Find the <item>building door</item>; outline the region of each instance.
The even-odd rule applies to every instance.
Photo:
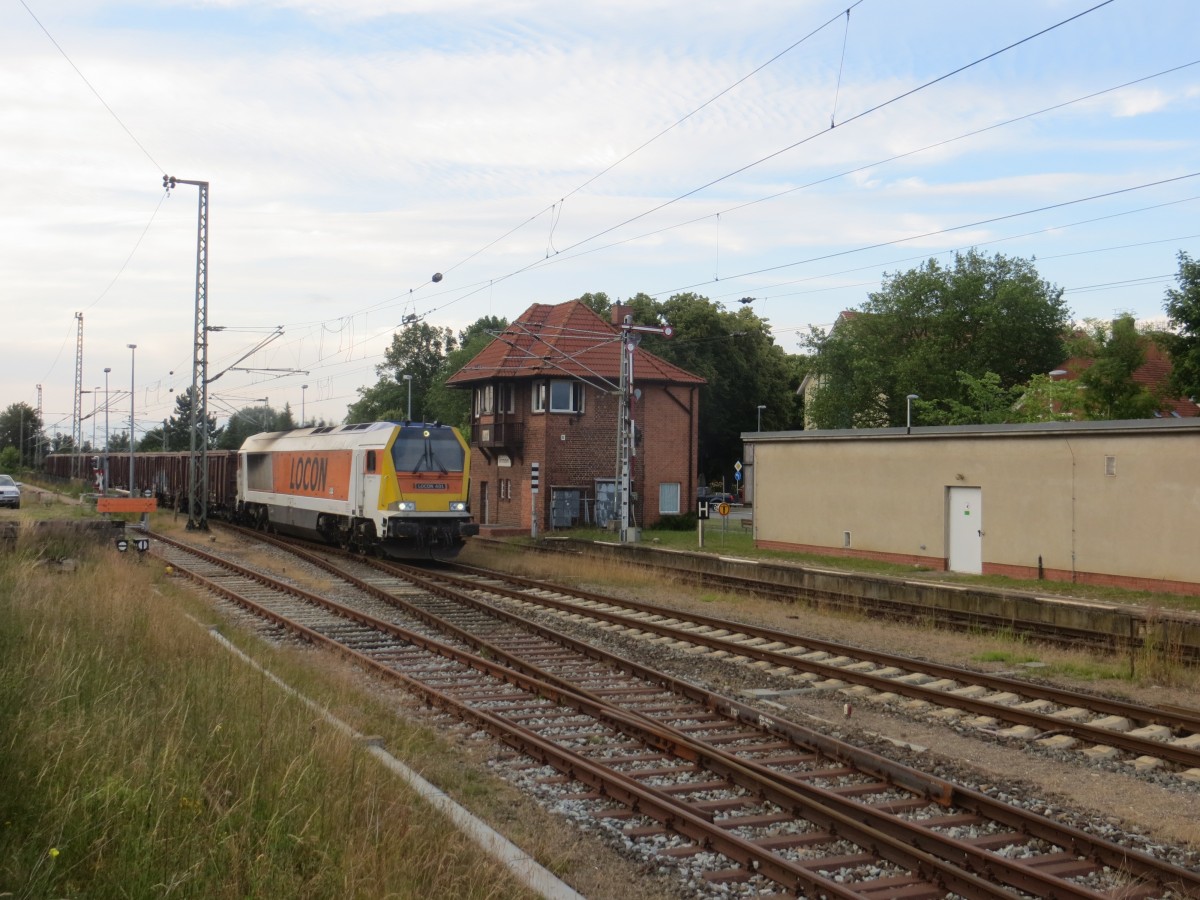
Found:
[[[982,542],[983,532],[981,487],[949,487],[948,492],[948,568],[952,571],[973,574],[982,574]]]
[[[483,480],[479,485],[478,495],[481,509],[480,507],[478,514],[477,523],[482,524],[489,524],[489,500],[488,491],[489,483]]]

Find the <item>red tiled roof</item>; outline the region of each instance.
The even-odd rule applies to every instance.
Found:
[[[575,377],[593,381],[600,377],[616,383],[620,377],[620,330],[606,321],[579,300],[555,305],[534,304],[469,362],[446,381],[451,385],[463,385],[496,378]],[[634,381],[696,385],[706,383],[704,379],[639,348],[634,353]]]
[[[1172,370],[1172,365],[1169,358],[1154,340],[1144,340],[1145,362],[1133,374],[1133,380],[1152,391],[1162,389],[1166,384]],[[1165,398],[1163,408],[1158,411],[1168,416],[1173,414],[1185,418],[1200,416],[1200,407],[1186,398]],[[1075,380],[1094,363],[1094,359],[1071,357],[1059,367],[1067,372],[1066,380]]]

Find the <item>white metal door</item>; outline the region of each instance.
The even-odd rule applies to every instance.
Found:
[[[948,502],[948,541],[949,545],[948,566],[951,571],[982,575],[982,540],[983,532],[981,487],[950,487]]]

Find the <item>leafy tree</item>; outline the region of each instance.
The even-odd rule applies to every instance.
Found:
[[[429,417],[425,407],[427,395],[437,380],[445,356],[457,348],[458,343],[451,329],[432,326],[424,322],[415,322],[395,334],[382,362],[375,368],[380,379],[374,386],[358,388],[360,399],[349,406],[346,424],[376,421],[401,421],[407,417],[410,386],[403,376],[411,375],[412,418],[422,420]]]
[[[959,379],[965,390],[965,398],[928,401],[920,399],[913,401],[914,422],[924,425],[994,424],[1068,420],[1074,418],[1073,411],[1078,394],[1077,383],[1067,381],[1055,381],[1047,374],[1035,375],[1028,383],[1007,388],[1001,385],[999,375],[990,371],[978,377],[959,371]]]
[[[823,386],[814,395],[809,415],[822,428],[866,427],[905,424],[908,394],[919,394],[926,402],[941,401],[970,408],[977,401],[960,372],[978,380],[990,372],[997,376],[996,388],[1008,390],[1052,369],[1064,359],[1063,338],[1069,315],[1060,290],[1041,279],[1030,260],[971,252],[956,255],[953,267],[943,268],[934,258],[918,268],[886,277],[882,290],[871,294],[863,307],[828,331],[816,329],[802,342],[816,353],[812,365]]]
[[[18,464],[24,466],[32,465],[36,456],[39,439],[44,441],[43,430],[44,424],[34,408],[23,402],[11,404],[0,413],[0,448],[15,448],[18,456]]]
[[[446,380],[465,365],[501,332],[509,325],[506,318],[485,315],[458,334],[457,348],[448,353],[444,358],[437,378],[427,393],[425,408],[429,419],[457,426],[466,433],[470,429],[472,395],[470,391],[446,387]]]
[[[1111,325],[1089,321],[1087,330],[1076,340],[1072,355],[1092,358],[1093,362],[1077,379],[1082,390],[1079,401],[1085,418],[1095,420],[1150,418],[1162,404],[1162,399],[1133,379],[1134,374],[1146,361],[1146,336],[1140,335],[1132,315],[1125,314],[1113,320]]]
[[[1170,389],[1178,397],[1200,397],[1200,262],[1192,260],[1187,253],[1179,252],[1179,268],[1176,287],[1167,290],[1165,307],[1170,326],[1176,331],[1165,337],[1166,348],[1172,362]]]
[[[7,474],[14,474],[23,466],[20,458],[20,454],[16,446],[11,445],[3,448],[0,452],[0,472]]]
[[[763,405],[762,426],[765,431],[799,427],[803,416],[796,393],[803,363],[775,344],[767,321],[745,306],[733,311],[704,297],[686,292],[660,302],[640,293],[626,302],[632,307],[635,323],[646,325],[670,324],[675,334],[669,339],[651,334],[643,335],[641,346],[656,355],[708,380],[700,393],[699,460],[702,479],[719,482],[724,477],[728,486],[733,475],[733,465],[743,453],[741,434],[758,428],[758,405]]]
[[[285,414],[281,414],[268,405],[257,405],[240,409],[232,414],[221,434],[219,444],[220,449],[239,449],[247,437],[264,432],[284,430],[296,426],[285,423],[285,416],[290,421],[290,410],[285,409]]]
[[[109,443],[109,454],[128,453],[130,445],[129,433],[125,431],[110,434]],[[70,452],[71,442],[69,436],[64,442],[66,446],[61,448],[57,446],[53,448],[57,452]],[[56,434],[56,438],[61,437]]]
[[[176,409],[166,422],[166,446],[168,450],[178,451],[191,449],[191,417],[194,393],[190,386],[175,396]],[[155,451],[163,451],[163,428],[157,428],[148,432],[138,443],[138,450]],[[210,412],[207,418],[207,428],[208,448],[212,449],[220,445],[221,431],[217,424],[217,417]]]
[[[613,303],[605,292],[590,293],[590,292],[582,295],[576,299],[591,309],[607,321],[609,320]]]

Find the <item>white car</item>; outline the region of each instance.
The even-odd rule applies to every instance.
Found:
[[[7,506],[15,509],[19,509],[21,500],[20,483],[15,481],[12,477],[8,475],[0,474],[0,507]]]

